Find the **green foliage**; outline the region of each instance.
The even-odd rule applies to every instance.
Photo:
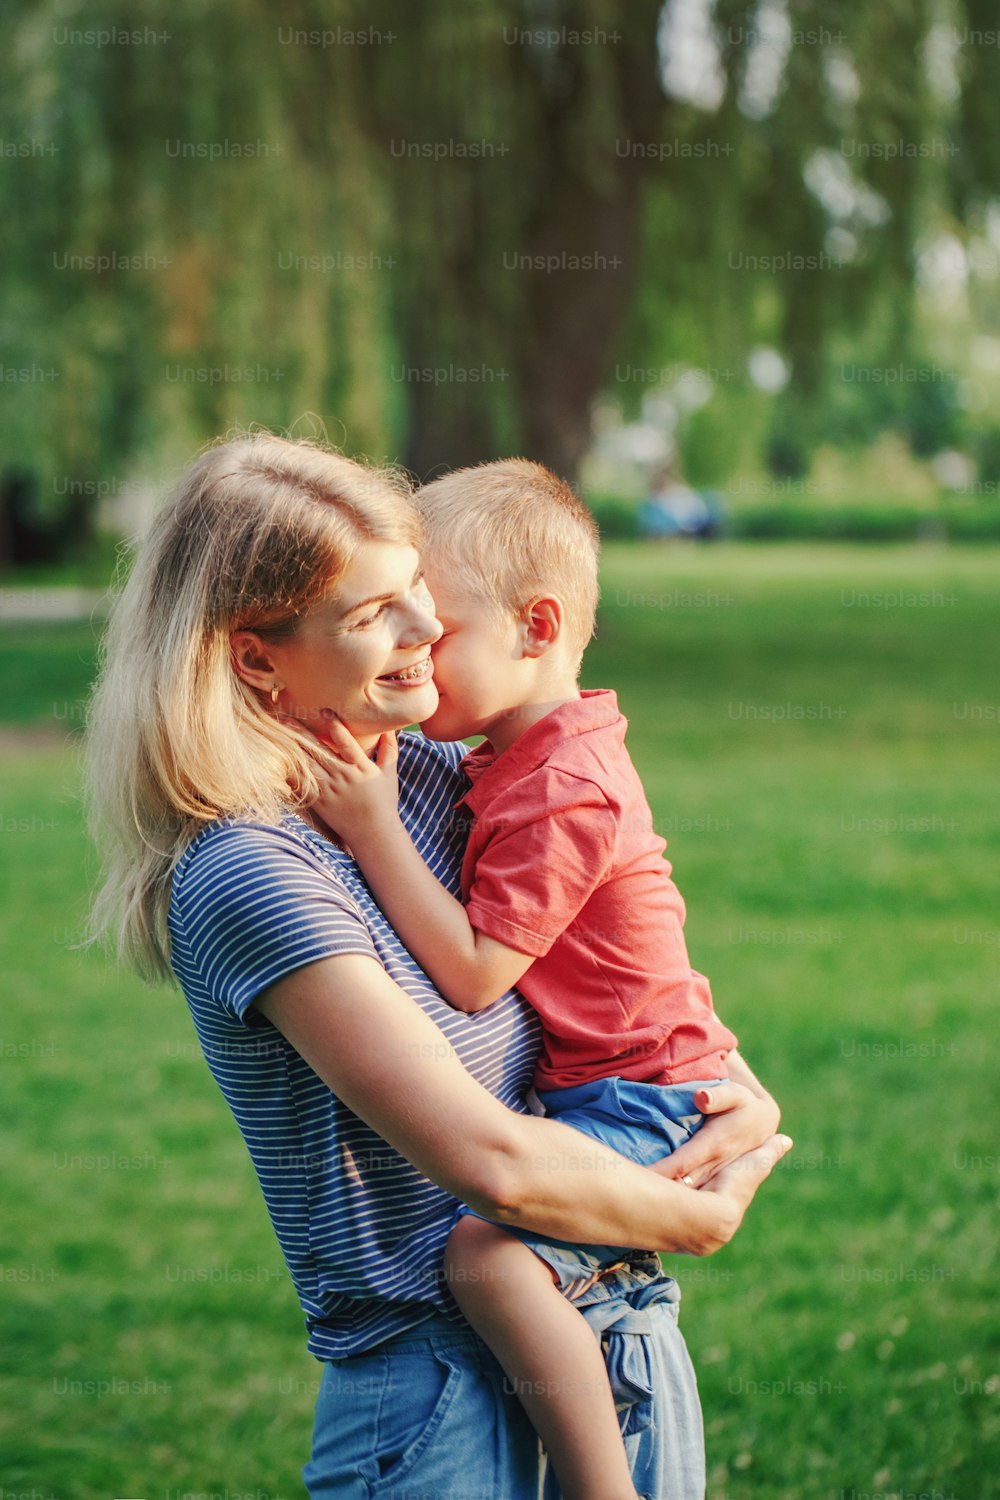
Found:
[[[612,496],[599,496],[587,494],[587,505],[597,520],[602,539],[608,540],[635,539],[638,534],[638,506],[632,502]]]
[[[754,540],[791,539],[823,541],[904,542],[916,539],[978,543],[1000,541],[1000,509],[979,510],[945,505],[934,511],[873,501],[867,504],[822,508],[785,502],[766,506],[754,505],[735,511],[727,527],[727,534],[733,538]]]
[[[936,509],[874,499],[847,505],[816,505],[789,500],[743,504],[732,509],[722,525],[727,539],[747,541],[851,541],[881,543],[914,541],[976,543],[1000,542],[1000,508],[993,504],[986,508],[944,500]],[[588,494],[587,501],[605,540],[636,539],[639,535],[639,504],[618,497]],[[655,551],[656,542],[646,544]],[[676,549],[668,549],[672,558]]]
[[[714,9],[725,87],[715,110],[665,95],[658,79],[659,1],[501,0],[402,7],[388,0],[302,0],[279,16],[261,0],[142,5],[15,0],[0,70],[1,138],[22,156],[5,159],[0,207],[17,229],[0,306],[7,365],[44,372],[14,386],[4,460],[36,471],[46,500],[61,479],[84,482],[166,470],[235,422],[285,426],[314,411],[348,451],[405,458],[419,471],[521,449],[572,474],[589,439],[589,403],[606,386],[635,407],[649,382],[612,379],[616,355],[638,370],[680,362],[738,368],[731,415],[746,401],[745,354],[762,341],[786,352],[794,378],[773,412],[772,450],[806,463],[829,392],[832,352],[860,338],[872,363],[919,355],[911,295],[921,238],[952,216],[955,233],[983,226],[996,177],[997,134],[984,126],[1000,68],[998,49],[964,42],[955,52],[956,91],[933,85],[923,60],[936,9],[903,1],[845,0],[829,18],[807,0],[790,0],[788,22],[808,39],[791,46],[772,101],[755,108],[747,99],[761,18],[756,8],[727,0]],[[910,391],[891,413],[918,446],[951,440],[952,418],[938,391]],[[857,197],[825,206],[805,178],[821,151],[882,201],[884,213],[866,216]],[[947,15],[956,32],[986,25],[984,0],[956,0]],[[744,258],[794,255],[811,263],[784,273],[744,268]],[[149,37],[135,46],[72,39],[112,27]],[[856,158],[856,144],[887,148],[899,141],[932,154]],[[847,426],[886,419],[875,404],[845,414]],[[832,269],[810,266],[849,242],[854,250]],[[703,448],[696,466],[704,481],[722,478]],[[562,266],[560,256],[595,256],[596,270]],[[322,39],[367,32],[365,46]]]
[[[13,335],[11,362],[55,368],[56,377],[24,385],[7,455],[50,478],[123,480],[141,454],[144,470],[188,456],[191,447],[239,422],[284,426],[310,408],[348,420],[355,450],[377,451],[385,430],[378,406],[385,392],[359,376],[354,363],[381,334],[370,269],[353,269],[361,253],[376,248],[365,197],[356,180],[358,133],[340,95],[325,86],[322,109],[307,107],[308,93],[323,81],[289,69],[275,17],[263,6],[224,6],[209,13],[189,1],[172,7],[79,6],[69,18],[57,4],[23,7],[15,41],[4,61],[5,135],[53,152],[6,165],[7,211],[18,216],[19,232],[0,316]],[[326,163],[300,157],[294,133],[304,114],[321,123]],[[95,45],[72,37],[113,26],[155,37],[139,45]],[[329,171],[333,141],[351,168]],[[325,256],[337,270],[308,270]],[[309,50],[296,49],[298,62],[312,62]]]

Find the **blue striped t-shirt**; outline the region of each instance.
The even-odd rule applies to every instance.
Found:
[[[442,1281],[442,1252],[456,1212],[456,1199],[431,1183],[342,1103],[252,1003],[283,975],[327,956],[350,953],[376,956],[399,986],[433,1018],[470,1073],[503,1103],[522,1113],[538,1050],[538,1024],[529,1006],[513,991],[479,1015],[465,1015],[445,1003],[380,912],[355,862],[291,813],[276,827],[243,819],[217,821],[197,835],[178,862],[173,879],[169,919],[173,965],[191,1010],[203,1053],[247,1143],[277,1237],[305,1313],[311,1351],[322,1359],[359,1353],[441,1311],[456,1319],[460,1316]],[[464,832],[452,813],[466,783],[457,766],[467,746],[434,743],[415,734],[400,735],[400,813],[405,825],[432,872],[458,896]]]

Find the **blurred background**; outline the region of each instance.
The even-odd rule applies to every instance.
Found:
[[[428,0],[216,0],[215,5],[8,0],[0,62],[0,190],[6,242],[0,308],[0,874],[7,1005],[0,1033],[7,1208],[0,1222],[0,1500],[298,1498],[318,1376],[246,1155],[205,1067],[179,994],[148,989],[78,946],[94,869],[79,810],[79,742],[118,543],[140,531],[198,447],[239,424],[324,436],[350,454],[399,463],[422,481],[449,468],[516,452],[545,462],[578,484],[605,534],[602,613],[583,681],[618,688],[637,762],[689,908],[688,946],[798,1142],[732,1245],[708,1263],[674,1263],[706,1412],[711,1500],[978,1500],[1000,1494],[1000,1387],[995,1290],[998,1136],[994,1044],[1000,946],[998,599],[1000,569],[1000,13],[984,0],[757,0]]]
[[[734,534],[1000,536],[998,88],[1000,18],[984,0],[848,0],[834,8],[772,0],[749,6],[702,0],[489,0],[410,7],[388,0],[261,3],[94,4],[11,3],[2,62],[4,215],[10,231],[0,323],[3,333],[2,554],[9,566],[143,514],[148,488],[234,422],[286,427],[311,411],[345,451],[401,460],[421,479],[445,467],[523,451],[584,482],[612,531],[636,526],[634,502],[665,465],[721,497]]]

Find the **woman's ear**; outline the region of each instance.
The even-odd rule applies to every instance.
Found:
[[[563,605],[557,596],[542,596],[531,601],[522,611],[521,620],[523,631],[523,651],[525,656],[536,658],[545,654],[560,637],[563,627]]]
[[[260,636],[251,631],[241,630],[230,634],[230,651],[232,667],[237,676],[250,687],[267,694],[277,685],[277,667],[268,647]]]

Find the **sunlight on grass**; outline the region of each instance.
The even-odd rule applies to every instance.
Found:
[[[997,1175],[993,1041],[998,995],[1000,812],[996,667],[998,554],[912,549],[670,548],[608,547],[600,628],[583,680],[616,687],[631,724],[629,741],[688,907],[688,944],[749,1059],[779,1096],[797,1149],[762,1192],[736,1242],[711,1260],[674,1262],[706,1413],[712,1500],[822,1500],[926,1492],[978,1500],[998,1494],[995,1278]],[[0,1226],[5,1302],[0,1327],[0,1427],[6,1488],[93,1500],[179,1491],[298,1495],[319,1368],[306,1354],[299,1313],[237,1131],[198,1053],[184,1003],[177,991],[148,989],[75,948],[93,866],[80,825],[76,750],[37,734],[79,722],[94,634],[84,626],[8,631],[1,647],[21,673],[3,711],[37,737],[22,746],[5,730],[1,860],[8,1003],[3,1035],[5,1213]]]

